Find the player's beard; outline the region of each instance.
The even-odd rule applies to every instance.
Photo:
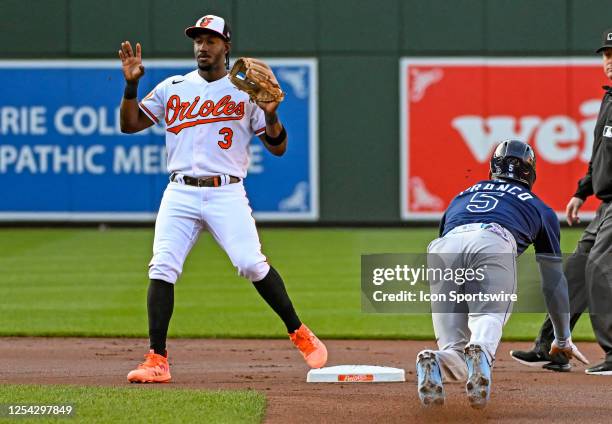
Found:
[[[214,72],[219,70],[224,67],[224,62],[210,62],[202,64],[198,61],[198,68],[203,71],[206,72]]]
[[[223,57],[217,56],[208,56],[208,61],[201,63],[199,59],[197,59],[197,63],[198,67],[201,71],[208,72],[215,72],[221,69],[225,66],[225,55],[221,56]]]

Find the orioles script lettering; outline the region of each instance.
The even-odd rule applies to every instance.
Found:
[[[172,95],[168,100],[166,110],[165,119],[167,126],[167,131],[177,134],[185,128],[215,122],[235,120],[239,120],[243,118],[245,113],[245,106],[244,102],[237,103],[231,100],[231,96],[227,95],[223,97],[216,103],[210,100],[206,100],[202,102],[199,96],[195,97],[192,102],[186,101],[183,102],[178,95]],[[171,126],[178,121],[178,125]]]

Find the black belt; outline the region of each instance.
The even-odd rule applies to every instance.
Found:
[[[173,173],[170,177],[170,181],[175,182],[182,183],[186,185],[194,186],[199,187],[217,187],[221,186],[225,184],[231,184],[240,182],[242,180],[238,177],[232,176],[217,176],[201,178],[197,178],[176,174],[178,173]]]

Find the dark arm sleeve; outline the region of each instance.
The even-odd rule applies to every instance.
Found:
[[[564,343],[571,337],[569,307],[569,299],[567,281],[564,275],[562,261],[551,256],[541,255],[536,254],[536,259],[538,263],[541,277],[541,285],[550,319],[553,324],[554,333],[555,337],[559,342]]]
[[[592,184],[592,161],[589,161],[589,164],[587,174],[578,182],[578,186],[574,196],[583,200],[586,200],[589,196],[593,194],[594,192]]]
[[[542,225],[539,233],[534,242],[534,246],[541,276],[542,289],[549,314],[553,325],[555,338],[561,343],[565,343],[570,336],[569,315],[569,300],[567,282],[563,272],[562,258],[560,247],[560,225],[557,217],[553,210],[548,208],[541,214]]]

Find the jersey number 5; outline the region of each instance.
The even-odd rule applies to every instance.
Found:
[[[504,196],[504,193],[500,193],[494,192],[489,193],[477,192],[471,197],[469,204],[465,207],[469,212],[476,213],[484,213],[488,212],[492,210],[497,206],[499,201],[498,197]]]
[[[223,149],[228,149],[231,147],[232,143],[233,131],[231,128],[225,127],[219,131],[219,134],[224,136],[222,141],[218,141],[218,145]]]

